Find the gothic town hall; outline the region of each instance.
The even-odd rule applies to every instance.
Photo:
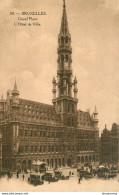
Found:
[[[78,89],[77,88],[77,77],[73,78],[72,73],[73,66],[72,65],[72,57],[71,36],[68,25],[65,0],[63,6],[63,11],[60,31],[58,37],[58,48],[57,53],[58,57],[57,64],[58,62],[57,75],[57,81],[54,77],[52,82],[53,86],[52,93],[53,91],[53,96],[52,105],[44,104],[39,102],[35,102],[30,100],[21,99],[19,93],[16,82],[16,80],[12,91],[8,91],[6,101],[2,96],[0,102],[0,129],[2,133],[2,169],[5,170],[31,169],[33,161],[37,161],[46,162],[50,168],[63,167],[67,166],[70,167],[78,163],[95,162],[100,161],[99,146],[99,138],[98,117],[98,113],[95,106],[93,114],[79,110],[77,108],[78,101],[77,96]]]

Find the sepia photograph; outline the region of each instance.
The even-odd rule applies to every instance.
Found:
[[[20,194],[40,192],[79,192],[84,193],[97,192],[114,194],[118,194],[119,190],[119,0],[17,0],[0,0],[0,103],[0,193],[24,192]]]

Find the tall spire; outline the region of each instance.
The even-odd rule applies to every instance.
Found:
[[[15,79],[14,86],[12,91],[12,95],[19,95],[19,92],[17,88],[16,77]]]
[[[59,36],[66,35],[70,37],[71,37],[70,33],[69,32],[68,23],[67,19],[66,6],[65,0],[63,0],[64,4],[63,2],[63,12],[61,24],[61,27]]]
[[[15,89],[12,89],[17,91],[17,88],[16,79],[15,77],[14,88]]]

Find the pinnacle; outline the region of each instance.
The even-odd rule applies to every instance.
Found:
[[[17,87],[16,80],[15,78],[14,89],[13,90],[17,91]]]
[[[95,104],[95,108],[94,113],[97,114],[98,114],[97,109]]]
[[[74,82],[77,83],[77,79],[75,75]]]
[[[1,100],[4,100],[3,95],[2,93],[1,98]]]

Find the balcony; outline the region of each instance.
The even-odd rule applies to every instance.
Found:
[[[68,46],[61,46],[57,48],[57,51],[58,53],[62,51],[68,51],[72,53],[72,48]]]
[[[64,69],[61,69],[56,72],[59,74],[64,74],[62,75],[72,74],[72,70],[66,69],[68,70]]]

